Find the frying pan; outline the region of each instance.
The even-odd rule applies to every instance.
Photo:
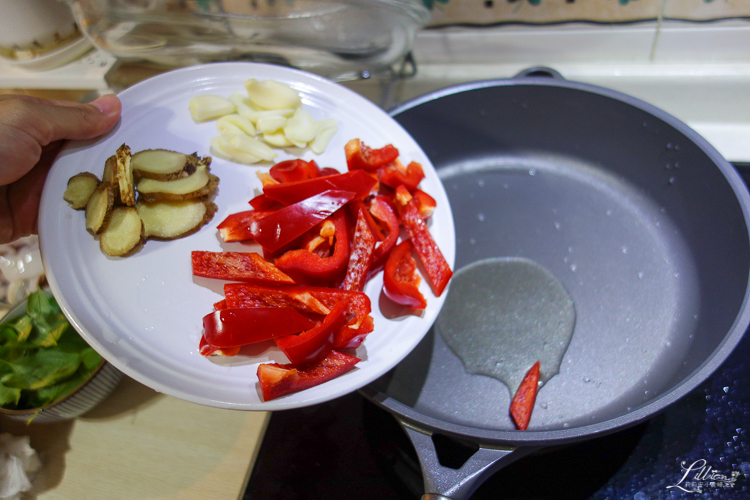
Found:
[[[424,499],[467,498],[491,473],[533,451],[595,437],[645,421],[698,386],[726,359],[749,325],[748,292],[750,269],[749,195],[739,176],[711,145],[681,121],[647,103],[612,90],[566,80],[552,69],[532,68],[511,79],[466,84],[429,94],[396,108],[391,114],[417,141],[434,164],[448,193],[456,223],[456,270],[442,313],[419,346],[389,373],[362,389],[362,394],[394,415],[405,430],[420,456],[425,486]],[[540,357],[542,361],[542,381],[527,431],[516,430],[508,410],[519,377]],[[438,443],[446,439],[467,445],[475,452],[462,464],[441,465]],[[542,274],[562,295],[544,295],[550,290],[492,265],[519,264]],[[550,332],[566,318],[570,334]],[[518,376],[502,378],[501,368],[509,363]],[[543,352],[554,343],[557,359]]]

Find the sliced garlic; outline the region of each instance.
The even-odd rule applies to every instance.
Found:
[[[230,161],[251,165],[259,162],[262,160],[256,156],[246,153],[225,151],[222,136],[211,137],[211,144],[210,151],[215,156]]]
[[[224,134],[220,136],[221,140],[221,148],[228,153],[233,156],[239,155],[243,153],[251,155],[266,161],[270,161],[276,157],[277,153],[266,144],[252,137],[242,134]]]
[[[301,105],[301,99],[296,91],[287,85],[283,83],[273,80],[269,80],[259,81],[255,79],[250,79],[245,82],[245,87],[249,98],[253,105],[261,109],[269,110],[273,109],[296,108]]]
[[[273,147],[284,148],[294,146],[294,144],[287,139],[283,132],[278,132],[274,133],[266,133],[262,135],[263,141]]]
[[[257,121],[256,125],[259,132],[264,133],[271,133],[279,131],[284,128],[287,122],[287,118],[283,116],[279,115],[269,115],[261,118]]]
[[[189,106],[190,112],[194,121],[201,122],[216,119],[225,115],[232,114],[235,110],[235,104],[223,97],[209,94],[204,94],[193,97],[190,101]]]
[[[337,131],[337,125],[334,119],[326,119],[315,123],[317,131],[314,139],[310,144],[310,148],[314,154],[322,154],[325,150],[328,144]]]
[[[256,129],[252,122],[247,118],[238,114],[231,114],[219,118],[216,123],[217,129],[220,133],[243,133],[250,136],[254,136],[256,133]]]
[[[312,141],[315,137],[317,130],[315,123],[309,113],[302,108],[298,108],[292,116],[288,119],[283,131],[288,140],[299,147],[304,147],[308,142]]]
[[[296,109],[290,108],[285,108],[283,109],[273,110],[253,111],[247,116],[251,121],[257,125],[257,123],[265,118],[274,118],[281,117],[286,118],[291,117],[294,113]]]

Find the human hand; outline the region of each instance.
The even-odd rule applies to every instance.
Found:
[[[89,104],[51,100],[19,95],[0,95],[0,245],[36,232],[36,227],[41,193],[48,172],[57,154],[66,140],[77,140],[90,139],[108,132],[120,118],[121,104],[115,95],[105,95]]]

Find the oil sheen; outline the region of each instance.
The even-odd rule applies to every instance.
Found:
[[[514,394],[526,373],[536,361],[540,361],[540,382],[544,383],[559,372],[561,362],[569,344],[575,327],[576,315],[573,301],[563,286],[550,272],[531,260],[522,258],[489,258],[472,263],[458,270],[453,277],[444,306],[436,322],[437,329],[453,352],[461,359],[469,373],[490,376],[500,380]]]

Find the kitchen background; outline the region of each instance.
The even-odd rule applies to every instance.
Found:
[[[525,68],[542,65],[556,69],[566,78],[611,88],[642,99],[680,118],[711,142],[724,157],[742,167],[750,158],[750,2],[741,0],[421,0],[431,13],[426,26],[417,32],[408,54],[387,66],[369,69],[353,65],[320,71],[387,109],[433,90],[469,81],[512,77]],[[266,414],[231,412],[201,407],[169,398],[126,378],[107,402],[75,422],[26,426],[0,420],[2,431],[29,435],[46,464],[31,492],[39,498],[300,498],[305,485],[290,485],[290,472],[298,471],[302,460],[311,460],[311,470],[319,472],[329,464],[307,447],[283,435],[283,428],[300,424],[313,433],[330,424],[337,410],[360,420],[338,427],[347,440],[372,443],[367,427],[386,428],[401,440],[393,423],[356,395],[317,409],[279,414],[275,421]],[[250,11],[281,5],[270,0],[214,1],[125,0],[72,2],[79,19],[28,39],[31,29],[50,5],[63,8],[61,14],[40,20],[45,28],[64,17],[68,5],[54,0],[2,0],[0,26],[0,92],[86,101],[99,94],[118,91],[187,61],[180,59],[170,65],[168,45],[147,50],[121,42],[119,50],[107,51],[107,40],[134,41],[126,36],[137,33],[137,25],[85,25],[83,16],[106,4],[139,12],[147,9],[156,25],[168,25],[179,12],[243,9]],[[573,457],[581,467],[593,467],[591,452],[620,446],[625,450],[605,476],[573,493],[580,497],[605,498],[627,492],[628,498],[667,498],[664,487],[678,472],[677,463],[691,455],[729,459],[744,473],[750,472],[744,429],[734,424],[750,409],[732,400],[745,401],[747,393],[735,380],[746,379],[747,369],[735,362],[723,377],[712,380],[682,406],[646,427],[624,432],[613,441],[599,441],[529,462],[510,471],[529,481],[541,476],[532,468],[541,464],[553,469]],[[40,271],[36,242],[34,238],[0,247],[0,302],[8,305],[24,295],[26,280],[35,280]],[[378,448],[380,458],[359,458],[372,469],[395,468],[397,476],[365,484],[389,498],[409,498],[420,478],[407,447],[398,443]],[[658,448],[669,424],[679,418],[690,420],[690,445]],[[483,487],[483,498],[492,498],[492,488],[503,487],[512,498],[505,475]],[[343,479],[349,469],[334,468],[325,484]],[[289,457],[296,449],[299,459],[281,464],[273,463],[273,456]],[[559,482],[572,469],[564,468],[552,478]],[[335,498],[320,485],[317,497]],[[204,54],[187,63],[217,59]],[[731,453],[722,453],[725,440],[733,444]],[[118,451],[101,455],[101,448]],[[27,5],[17,13],[11,6]]]

